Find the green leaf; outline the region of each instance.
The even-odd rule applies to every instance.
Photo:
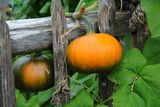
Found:
[[[34,5],[35,4],[37,0],[30,0],[29,3],[30,5]]]
[[[106,105],[100,105],[100,104],[95,107],[109,107]]]
[[[64,5],[65,12],[69,12],[69,0],[62,0]]]
[[[98,83],[98,78],[97,74],[89,74],[92,75],[92,78],[91,78],[85,82],[85,85],[88,87],[93,88],[98,84],[97,81]]]
[[[120,69],[122,70],[117,70],[110,73],[108,77],[111,81],[117,84],[131,84],[134,79],[136,76],[137,75],[133,72],[127,69]]]
[[[128,69],[135,72],[139,72],[140,69],[145,65],[146,65],[146,60],[142,53],[137,49],[135,48],[133,48],[129,50],[124,53],[123,54],[122,60],[121,61],[119,65],[118,64],[118,69],[121,69],[119,68],[123,69],[126,68],[124,69]]]
[[[143,65],[146,65],[146,60],[142,54],[138,49],[132,48],[134,49],[131,49],[127,51],[124,54],[123,52],[123,56],[121,62],[116,66],[118,67],[115,67],[109,75],[108,78],[114,82],[118,84],[128,83],[129,84],[131,83],[138,73],[140,73],[141,69],[145,66]]]
[[[153,64],[160,63],[160,37],[153,37],[155,38],[151,38],[147,40],[145,44],[143,53],[147,60],[147,64]]]
[[[72,99],[66,104],[62,107],[93,107],[94,102],[93,101],[92,97],[91,96],[87,91],[83,90],[81,90],[77,95],[77,96]]]
[[[160,98],[160,78],[159,80],[160,76],[160,64],[153,64],[155,65],[151,65],[145,66],[141,73],[140,74],[142,80],[143,78],[143,80],[147,85],[147,87],[153,91],[154,94],[155,92],[155,96],[157,96],[159,100]]]
[[[87,87],[84,86],[86,86],[91,89],[96,88],[94,87],[98,86],[97,79],[96,81],[97,74],[92,74],[84,75],[77,73],[75,73],[71,78],[70,89],[71,87],[71,98],[77,95],[78,92],[83,89]]]
[[[160,79],[159,81],[160,75],[160,64],[156,64],[152,65],[148,65],[143,68],[139,73],[134,72],[136,76],[134,78],[130,84],[126,83],[120,83],[118,88],[117,88],[115,92],[112,96],[111,98],[113,98],[113,103],[114,107],[159,107],[160,103]],[[121,78],[125,78],[121,75],[120,79],[121,81]],[[133,75],[129,75],[127,76],[131,76]]]
[[[118,84],[118,87],[115,92],[111,97],[113,100],[113,107],[159,107],[160,103],[160,64],[146,65],[146,61],[142,54],[136,49],[131,49],[125,53],[123,58],[119,65],[113,70],[109,76],[109,79]]]
[[[19,92],[21,91],[17,90],[16,91],[16,107],[25,107],[25,100],[26,100],[23,94]]]
[[[141,78],[139,78],[136,82],[135,84],[134,91],[143,98],[147,106],[145,107],[159,107],[160,103],[159,104],[160,99],[158,99],[156,94],[154,94],[158,92],[153,92],[152,87],[148,86],[147,82],[145,81]]]
[[[79,92],[80,90],[84,89],[84,88],[83,84],[77,84],[71,83],[71,88],[70,97],[72,98],[76,96]]]
[[[86,76],[81,79],[77,80],[78,83],[83,83],[95,78],[96,74],[90,74]]]
[[[44,6],[40,9],[39,13],[42,14],[43,14],[47,13],[50,9],[51,2],[49,1],[47,2],[46,2]]]
[[[78,77],[79,73],[76,72],[76,74],[75,72],[73,76],[72,74],[71,80],[76,80]]]
[[[141,0],[141,4],[142,8],[145,12],[147,17],[147,22],[148,20],[149,27],[151,31],[152,36],[155,37],[160,36],[160,29],[159,31],[160,25],[160,19],[159,21],[160,17],[159,11],[160,7],[159,9],[160,5],[159,0]]]
[[[52,95],[55,90],[53,87],[47,90],[38,92],[37,96],[39,104],[42,105],[43,104],[52,98]]]
[[[25,107],[40,107],[37,96],[35,95],[33,95],[28,101],[25,105]]]
[[[123,48],[124,51],[131,49],[132,45],[132,35],[130,34],[125,34],[127,35],[120,36],[120,39],[123,41],[121,41],[123,45],[124,43]]]
[[[156,64],[152,65],[148,65],[145,67],[144,68],[140,74],[139,76],[141,76],[138,79],[135,83],[135,87],[134,89],[136,93],[137,93],[144,99],[147,106],[148,107],[159,107],[160,103],[160,79],[159,81],[160,75],[160,64]]]
[[[113,107],[148,107],[143,99],[144,98],[140,98],[142,97],[136,93],[130,89],[132,88],[127,84],[128,85],[124,84],[126,85],[119,86],[118,88],[112,97],[113,99]]]
[[[52,105],[51,106],[50,100],[46,102],[42,105],[40,106],[43,107],[56,107]]]

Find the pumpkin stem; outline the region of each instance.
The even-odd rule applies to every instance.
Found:
[[[96,8],[98,6],[98,2],[95,3],[89,7],[87,9],[84,2],[83,4],[82,4],[79,12],[76,12],[72,13],[66,12],[65,15],[66,17],[70,17],[76,20],[81,18],[82,20],[82,22],[83,20],[86,25],[87,30],[87,34],[90,33],[95,33],[94,30],[93,26],[91,22],[91,19],[89,17],[85,16],[84,15],[86,11],[89,11]],[[64,34],[63,34],[61,38],[65,37],[65,36],[73,30],[79,27],[81,27],[79,24],[77,25]],[[83,27],[82,28],[83,30]]]
[[[87,33],[87,34],[94,33],[95,33],[94,28],[92,24],[92,22],[90,18],[86,16],[84,16],[80,19],[82,19],[82,22],[83,20],[86,25]]]

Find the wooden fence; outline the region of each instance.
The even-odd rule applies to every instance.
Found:
[[[5,22],[2,20],[0,20],[0,107],[15,107],[15,95],[14,78],[12,70],[12,62],[11,60],[13,55],[18,54],[22,54],[31,52],[37,50],[53,49],[54,54],[54,58],[55,86],[60,87],[62,90],[57,93],[57,94],[53,96],[52,102],[57,102],[54,104],[58,107],[62,107],[60,106],[69,100],[69,90],[67,90],[69,81],[67,77],[67,72],[66,63],[64,62],[65,56],[65,50],[68,42],[81,35],[85,34],[85,31],[79,28],[76,29],[70,33],[71,36],[61,39],[61,35],[71,28],[76,24],[74,20],[65,17],[63,8],[60,0],[52,0],[51,17],[38,18],[32,19],[26,19],[10,21]],[[114,34],[116,37],[130,33],[129,29],[129,25],[128,23],[131,16],[131,12],[115,12],[115,7],[114,0],[100,0],[100,7],[98,12],[90,12],[85,15],[89,16],[94,24],[95,31],[96,31]],[[102,98],[105,98],[110,95],[106,90],[111,87],[104,86],[103,82],[104,83],[108,83],[109,81],[104,79],[107,74],[104,73],[99,75],[101,83],[99,85],[99,93]],[[58,83],[62,80],[66,81],[63,85]]]

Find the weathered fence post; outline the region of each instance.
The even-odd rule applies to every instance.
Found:
[[[115,4],[114,0],[100,0],[100,3],[98,15],[98,27],[100,32],[104,33],[108,33],[114,35],[114,27],[115,11]],[[108,72],[101,72],[99,75],[99,94],[101,98],[103,101],[107,99],[112,93],[113,89],[113,83],[107,79],[107,75],[109,74],[109,70]],[[112,102],[110,101],[107,102],[107,103],[110,107],[112,106]]]
[[[150,33],[147,23],[147,21],[145,15],[145,14],[142,10],[140,6],[140,4],[138,4],[134,11],[133,10],[132,16],[129,21],[129,27],[132,33],[132,43],[133,47],[135,47],[141,50],[142,51],[143,51],[144,45],[147,38],[149,37]]]
[[[14,82],[14,78],[13,73],[11,67],[12,62],[11,59],[12,59],[11,54],[11,42],[9,36],[9,32],[8,27],[5,21],[1,20],[1,17],[0,20],[0,107],[15,107],[15,97]]]
[[[67,72],[66,57],[66,49],[68,42],[67,36],[62,38],[62,36],[66,31],[67,26],[65,14],[61,3],[61,0],[52,0],[51,14],[52,16],[52,28],[53,44],[54,62],[55,82],[55,86],[59,89],[54,94],[51,102],[57,106],[55,107],[62,107],[62,105],[68,101],[69,97],[69,93],[68,78]]]

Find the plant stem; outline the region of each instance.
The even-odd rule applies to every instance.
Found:
[[[83,3],[79,12],[76,12],[72,13],[66,12],[65,15],[66,17],[70,17],[75,19],[79,19],[83,16],[86,11],[85,3]]]
[[[123,0],[120,0],[121,4],[120,8],[120,12],[122,12],[123,6]]]
[[[77,14],[77,12],[73,14],[73,16],[76,20],[77,19],[81,18],[84,14],[86,10],[85,3],[83,3],[79,12]]]
[[[75,26],[70,29],[61,36],[61,40],[62,39],[65,37],[71,32],[79,27],[79,25],[77,23]]]
[[[77,19],[81,18],[84,14],[97,8],[99,3],[100,2],[95,2],[95,3],[86,8],[85,5],[85,3],[83,3],[79,12],[75,12],[73,13],[69,12],[65,12],[65,16],[68,17],[72,18]]]
[[[131,91],[133,91],[134,87],[134,86],[136,82],[139,77],[138,74],[134,79],[131,85]]]
[[[83,16],[82,18],[82,22],[83,20],[86,25],[87,30],[87,34],[91,33],[95,33],[94,30],[92,23],[90,18],[86,16]]]
[[[67,17],[71,17],[72,19],[72,14],[74,13],[66,12],[65,13],[66,18]]]
[[[99,2],[100,1],[96,2],[88,7],[86,8],[86,12],[88,12],[97,8],[99,3]]]
[[[96,102],[101,102],[101,98],[100,97],[94,90],[90,88],[86,85],[82,83],[79,83],[77,80],[73,79],[69,79],[71,80],[78,85],[83,85],[83,87],[89,90],[96,96],[97,96],[97,98],[96,100],[95,98]],[[70,77],[69,76],[69,78],[70,78]]]

